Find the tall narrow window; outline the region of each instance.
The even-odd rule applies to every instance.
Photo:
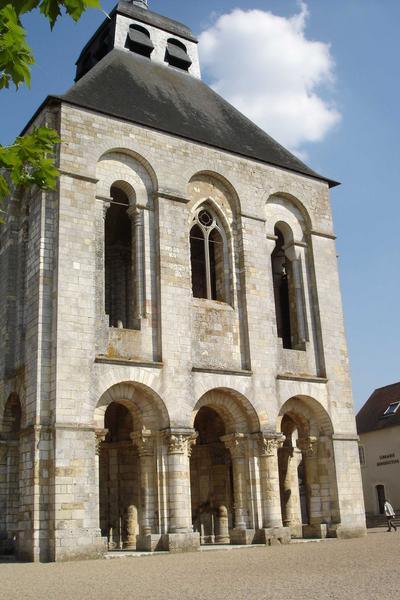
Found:
[[[133,318],[132,244],[132,227],[130,219],[127,213],[129,202],[125,193],[114,185],[111,189],[112,202],[107,212],[105,224],[105,306],[109,321],[110,327],[127,328],[132,328]]]
[[[195,225],[192,229],[190,235],[191,260],[192,272],[192,282],[193,296],[200,298],[207,298],[207,285],[206,264],[205,241],[203,232],[199,226]]]
[[[292,348],[292,330],[289,291],[289,262],[286,256],[284,248],[284,239],[282,234],[279,229],[275,228],[276,243],[275,248],[272,254],[272,266],[275,306],[278,337],[282,338],[283,348]]]
[[[201,208],[196,214],[190,234],[191,266],[192,272],[192,285],[193,297],[202,298],[224,302],[228,302],[229,290],[229,271],[227,261],[227,251],[221,227],[216,218],[209,209]]]

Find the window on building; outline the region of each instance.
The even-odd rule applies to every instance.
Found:
[[[126,43],[126,47],[133,52],[149,58],[154,49],[154,46],[151,40],[149,31],[143,27],[139,25],[134,24],[129,26],[129,29]]]
[[[287,349],[306,350],[305,344],[307,336],[307,327],[304,298],[301,264],[300,260],[294,258],[293,261],[289,259],[284,235],[279,227],[275,227],[274,232],[276,240],[274,249],[271,256],[277,332],[278,337],[282,339],[283,348]]]
[[[187,52],[187,48],[183,43],[176,39],[170,38],[167,43],[167,47],[165,59],[170,65],[181,69],[185,71],[188,71],[192,63],[192,62]]]
[[[289,262],[286,256],[284,248],[285,244],[283,234],[279,229],[275,228],[274,233],[276,237],[275,248],[271,256],[274,292],[276,320],[277,324],[277,335],[282,339],[283,347],[290,349],[293,347],[292,342],[292,324],[289,294]]]
[[[106,313],[109,317],[109,323],[110,327],[124,328],[129,329],[133,328],[133,286],[132,263],[132,250],[133,250],[131,221],[127,213],[129,202],[127,195],[114,185],[111,189],[112,202],[107,212],[105,223],[105,305]]]
[[[193,297],[202,298],[224,302],[228,302],[229,272],[227,261],[227,251],[222,229],[217,219],[209,209],[202,208],[196,214],[192,228],[190,232],[190,241],[192,284]]]
[[[365,451],[364,447],[360,445],[358,448],[359,450],[359,456],[360,464],[361,466],[365,466]]]
[[[391,403],[387,408],[384,413],[384,416],[388,416],[392,415],[396,413],[399,407],[400,403],[400,401],[396,401],[396,402]]]

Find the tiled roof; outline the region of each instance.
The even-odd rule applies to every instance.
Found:
[[[398,382],[375,390],[356,416],[357,430],[359,434],[394,426],[400,424],[400,407],[394,414],[383,416],[389,405],[400,400],[400,382]]]

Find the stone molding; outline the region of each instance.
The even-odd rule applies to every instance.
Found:
[[[301,450],[307,457],[316,457],[318,449],[318,438],[314,436],[310,436],[305,438],[299,438],[296,443],[297,443],[297,448]]]
[[[131,433],[130,435],[133,445],[137,447],[139,456],[153,456],[155,447],[155,437],[154,433],[150,430],[143,429],[143,430]]]
[[[278,449],[282,447],[286,438],[284,435],[277,434],[275,435],[267,435],[260,433],[262,434],[258,434],[257,439],[258,448],[260,457],[265,456],[276,456]]]
[[[243,433],[233,433],[221,437],[220,440],[225,444],[226,448],[230,451],[232,458],[244,458],[246,454],[247,440],[247,436]]]
[[[65,176],[72,178],[81,180],[90,183],[97,184],[99,180],[96,178],[91,177],[86,175],[76,173],[60,169],[60,175]]]
[[[194,431],[186,431],[182,432],[178,430],[178,431],[171,430],[164,432],[164,437],[167,443],[168,450],[168,454],[180,454],[185,455],[185,454],[189,457],[191,456],[192,448],[196,442],[198,435],[198,433]]]
[[[101,448],[101,446],[105,439],[108,433],[108,429],[99,429],[95,430],[95,452],[97,456],[99,456]]]

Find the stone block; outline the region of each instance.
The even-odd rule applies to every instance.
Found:
[[[256,529],[237,529],[235,528],[230,531],[230,540],[231,544],[236,545],[247,545],[251,544],[256,543]]]
[[[303,537],[306,539],[325,539],[328,535],[328,526],[325,524],[308,524],[303,526]]]
[[[289,527],[275,527],[271,528],[263,528],[257,531],[257,543],[264,544],[268,546],[276,545],[281,544],[288,544],[291,540],[291,533]]]
[[[192,533],[178,533],[164,534],[162,537],[162,543],[163,549],[168,551],[172,553],[177,553],[197,551],[200,547],[200,535],[197,531]]]
[[[141,551],[152,552],[157,551],[164,550],[163,545],[165,541],[162,534],[149,534],[145,535],[136,535],[136,550]]]

